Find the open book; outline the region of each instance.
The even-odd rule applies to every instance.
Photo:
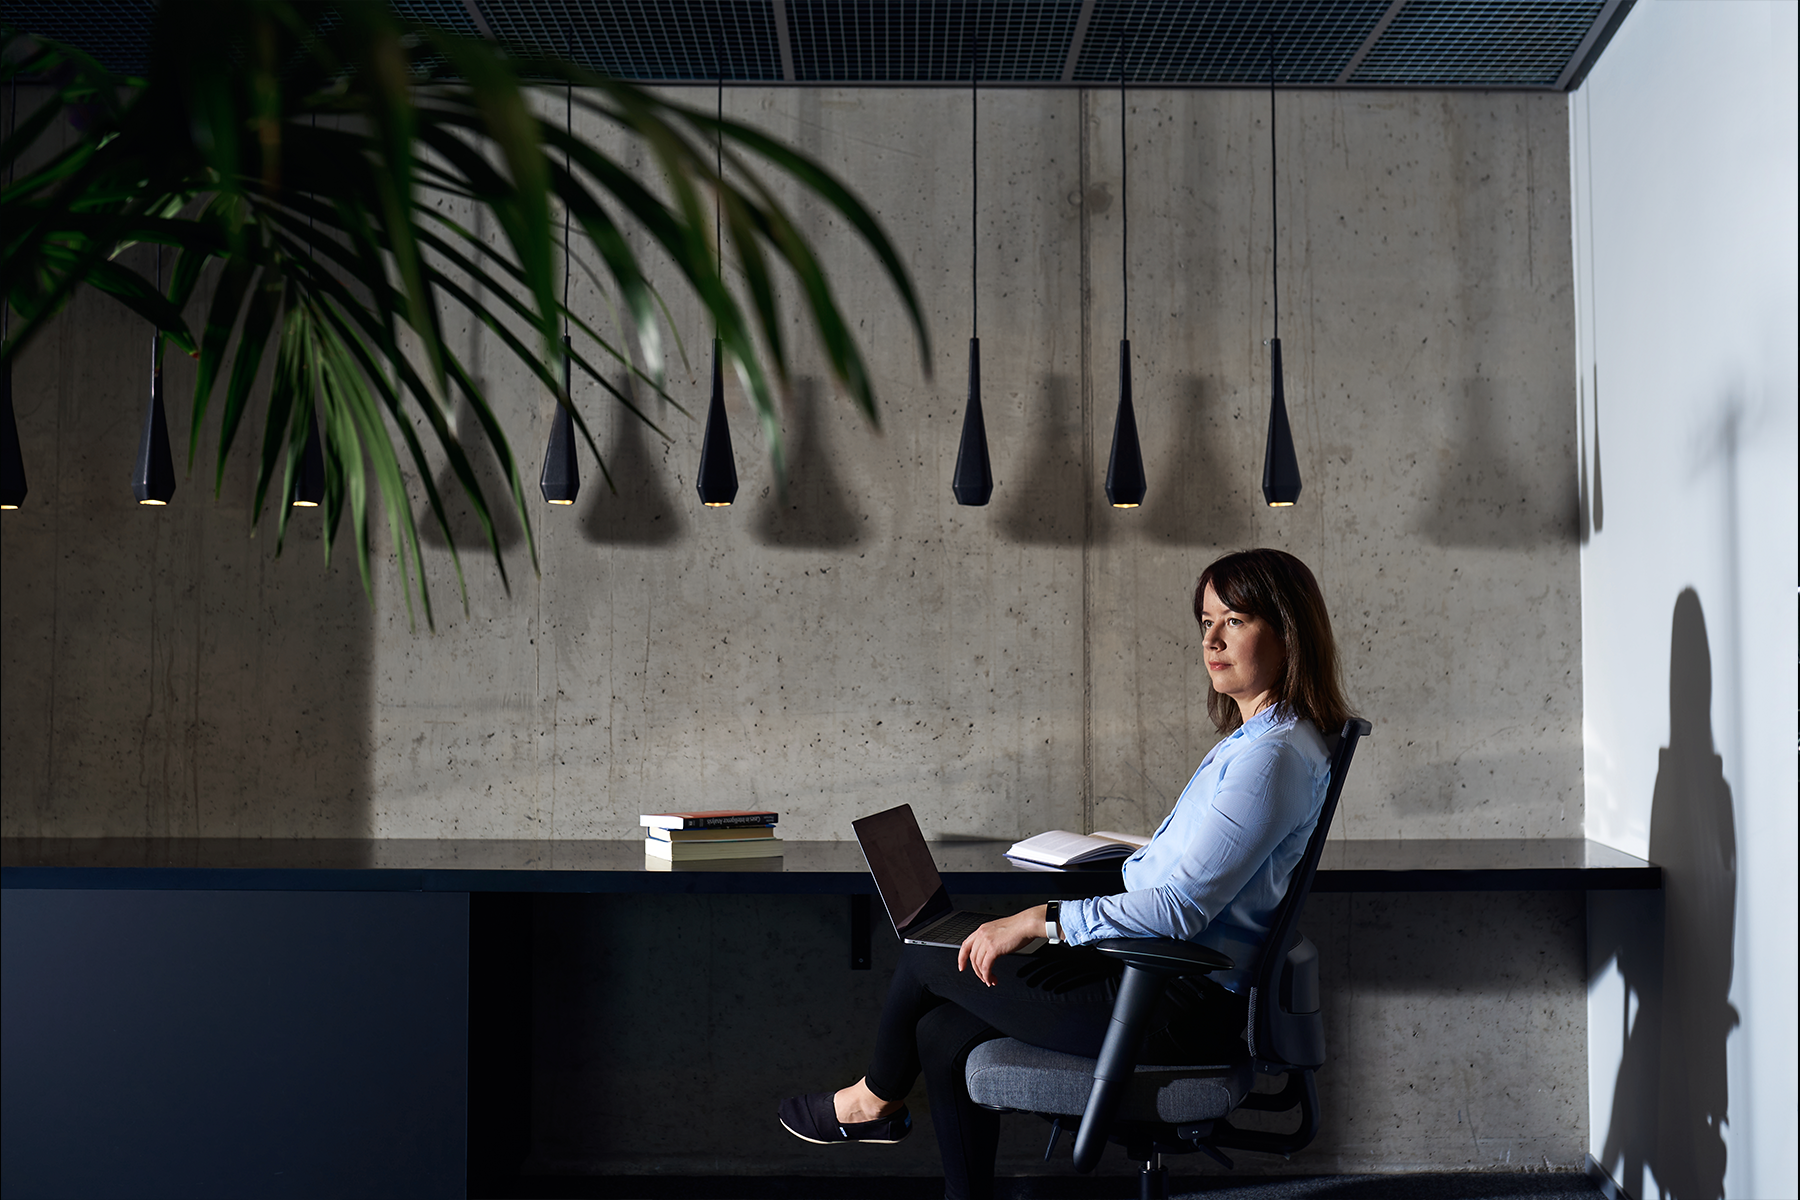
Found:
[[[1019,865],[1058,868],[1091,864],[1125,858],[1149,842],[1149,837],[1100,830],[1089,836],[1062,830],[1051,830],[1017,842],[1005,853]]]

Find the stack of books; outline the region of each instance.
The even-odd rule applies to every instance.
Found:
[[[710,811],[642,814],[639,823],[648,830],[645,845],[647,858],[673,863],[710,860],[780,858],[783,845],[773,830],[779,818],[776,812],[759,810],[708,810]]]

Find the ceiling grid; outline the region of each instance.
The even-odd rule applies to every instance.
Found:
[[[564,55],[600,73],[647,83],[711,81],[782,85],[952,86],[967,83],[977,64],[983,86],[1115,86],[1122,68],[1129,86],[1254,88],[1267,85],[1272,41],[1280,86],[1398,89],[1562,90],[1579,84],[1634,0],[391,0],[402,18]],[[146,67],[155,0],[7,0],[7,22],[80,47],[117,72],[139,75]]]

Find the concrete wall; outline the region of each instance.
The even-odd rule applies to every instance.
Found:
[[[1136,391],[1151,491],[1142,510],[1115,513],[1100,496],[1115,402],[1122,227],[1118,99],[1105,93],[1007,91],[982,97],[980,336],[997,492],[986,510],[951,502],[969,324],[968,97],[955,91],[736,91],[726,107],[831,162],[877,209],[915,273],[936,341],[927,381],[893,295],[839,226],[801,205],[869,351],[883,409],[877,433],[835,395],[808,353],[784,414],[794,472],[784,500],[739,396],[731,395],[743,489],[732,510],[701,510],[692,489],[700,429],[670,410],[666,445],[586,393],[621,490],[589,480],[575,509],[532,512],[544,571],[532,576],[513,530],[511,598],[472,553],[469,615],[456,608],[447,552],[429,552],[439,632],[413,632],[385,568],[370,609],[343,568],[321,575],[304,531],[280,561],[245,536],[247,477],[234,469],[215,504],[195,477],[163,513],[136,509],[126,487],[143,385],[141,327],[103,299],[85,296],[19,366],[16,385],[34,506],[4,520],[3,829],[9,835],[151,834],[569,838],[630,836],[637,811],[704,802],[777,806],[790,838],[844,838],[851,816],[905,798],[934,837],[1013,837],[1051,826],[1151,827],[1213,740],[1188,604],[1194,576],[1219,551],[1259,543],[1292,549],[1316,567],[1337,620],[1353,702],[1376,722],[1344,800],[1341,836],[1578,836],[1581,826],[1579,617],[1566,115],[1561,97],[1304,93],[1281,99],[1281,331],[1305,492],[1297,509],[1269,511],[1259,495],[1271,328],[1267,97],[1223,92],[1137,93],[1131,98],[1131,305]],[[1587,1139],[1582,1117],[1581,965],[1556,898],[1446,904],[1426,897],[1327,905],[1346,965],[1331,1003],[1379,1026],[1383,1055],[1342,1085],[1370,1107],[1320,1140],[1315,1165],[1496,1164],[1577,1159]],[[447,315],[534,472],[552,406],[494,344]],[[1496,1000],[1482,1020],[1496,1052],[1439,1071],[1480,985],[1498,999],[1521,971],[1542,979],[1543,1003]],[[709,331],[673,287],[669,297],[690,356],[670,388],[694,412],[704,405]],[[1406,973],[1382,963],[1476,945],[1493,978]],[[1475,915],[1519,908],[1524,942],[1493,951]],[[577,277],[576,301],[608,323],[607,303]],[[184,428],[188,402],[176,363],[171,419]],[[1463,1095],[1486,1097],[1479,1134]]]
[[[1791,718],[1796,706],[1796,220],[1796,12],[1791,4],[1686,5],[1651,2],[1634,10],[1571,106],[1580,313],[1585,541],[1582,553],[1588,835],[1663,865],[1664,909],[1595,896],[1590,910],[1589,1027],[1592,1150],[1634,1198],[1795,1195],[1796,772]]]

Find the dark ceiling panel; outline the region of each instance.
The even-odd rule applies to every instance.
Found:
[[[1603,0],[1410,0],[1358,68],[1351,82],[1363,86],[1514,87],[1553,87],[1604,6]]]
[[[1121,57],[1130,81],[1160,84],[1255,85],[1269,80],[1270,42],[1274,40],[1277,80],[1289,84],[1332,84],[1388,7],[1388,0],[1208,0],[1198,3],[1175,0],[1097,0],[1074,78],[1082,82],[1116,81]]]
[[[1268,82],[1270,39],[1275,40],[1277,81],[1288,87],[1454,88],[1551,90],[1582,77],[1634,0],[1587,0],[1088,0],[1083,23],[1084,0],[391,0],[400,15],[468,34],[490,36],[566,55],[596,71],[640,82],[783,82],[781,13],[785,12],[793,83],[942,86],[968,80],[979,52],[979,77],[990,85],[1103,85],[1116,81],[1121,65],[1131,85],[1255,88]],[[6,0],[5,21],[81,47],[118,72],[141,73],[145,68],[155,0]],[[1605,32],[1595,24],[1610,14]]]
[[[772,6],[765,0],[482,0],[479,5],[497,39],[527,44],[564,55],[602,74],[644,81],[702,81],[720,78],[739,82],[782,79],[779,47]]]
[[[1050,83],[1059,81],[1081,6],[1076,0],[787,0],[796,79],[801,82],[938,83],[969,80],[977,53],[983,82]]]
[[[96,0],[76,5],[63,0],[6,0],[0,19],[12,26],[78,47],[116,74],[141,75],[147,68],[155,0]]]

